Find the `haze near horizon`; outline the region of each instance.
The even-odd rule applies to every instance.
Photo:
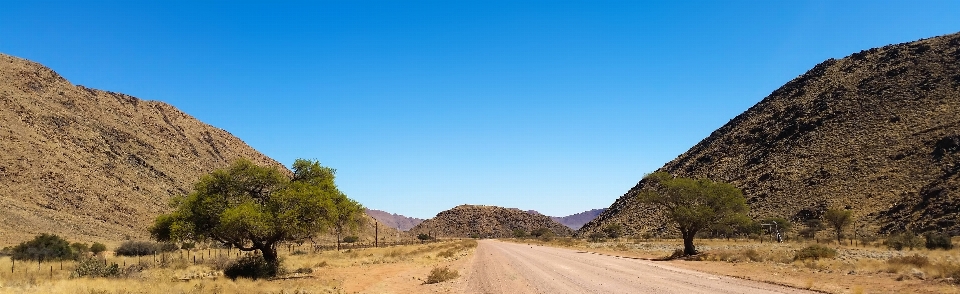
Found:
[[[482,204],[536,210],[547,215],[563,216],[609,205],[647,174],[680,154],[785,83],[827,58],[840,58],[865,49],[960,31],[960,3],[949,1],[912,2],[876,1],[776,3],[741,1],[694,5],[670,2],[538,2],[534,3],[441,1],[395,2],[301,2],[278,4],[176,1],[149,3],[102,1],[91,3],[27,2],[6,3],[0,14],[0,51],[47,65],[73,83],[169,103],[204,122],[229,131],[268,156],[290,166],[296,158],[316,159],[336,169],[341,190],[367,207],[424,219],[460,204]]]

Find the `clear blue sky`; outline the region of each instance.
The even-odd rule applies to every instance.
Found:
[[[237,1],[5,1],[0,9],[0,52],[46,64],[75,84],[167,102],[209,124],[227,130],[260,151],[289,166],[297,158],[316,159],[337,170],[340,189],[368,207],[424,218],[459,204],[483,204],[532,209],[559,216],[608,206],[646,174],[662,166],[783,84],[827,58],[840,58],[865,49],[960,31],[960,1],[622,1],[447,1],[311,1],[262,4]]]

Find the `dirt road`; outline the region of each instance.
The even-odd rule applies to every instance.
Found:
[[[463,292],[468,293],[682,293],[686,294],[697,293],[814,293],[808,291],[676,268],[659,262],[602,255],[567,249],[510,243],[492,240],[484,240],[479,242],[475,255],[467,265]]]

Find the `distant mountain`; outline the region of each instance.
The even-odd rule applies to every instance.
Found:
[[[439,213],[433,218],[424,221],[410,230],[411,235],[426,234],[437,237],[457,237],[461,238],[474,237],[482,237],[497,238],[512,237],[514,230],[520,229],[528,233],[541,228],[547,228],[558,236],[570,236],[574,232],[569,228],[544,215],[524,211],[514,208],[506,208],[494,206],[476,205],[461,205]]]
[[[408,217],[402,215],[389,213],[385,211],[370,209],[366,209],[366,213],[377,220],[384,225],[403,231],[407,231],[419,224],[423,221],[423,219]]]
[[[562,217],[548,216],[553,220],[566,226],[574,230],[577,230],[607,209],[605,207],[600,209],[594,209],[579,213],[567,216]],[[531,214],[542,215],[542,214],[535,210],[527,210],[526,212]]]
[[[659,170],[677,176],[713,179],[730,183],[743,190],[752,218],[783,217],[798,224],[818,218],[831,207],[853,211],[858,233],[881,234],[911,230],[918,233],[936,231],[960,234],[960,115],[960,33],[948,35],[861,51],[838,60],[828,59],[774,91],[761,101],[734,118]],[[642,180],[594,220],[579,230],[578,235],[586,235],[609,224],[622,224],[629,235],[674,229],[659,210],[638,200],[637,194],[650,185]]]
[[[287,171],[281,164],[260,153],[226,131],[204,123],[166,103],[143,100],[124,94],[93,89],[74,85],[44,65],[0,53],[0,188],[0,244],[22,242],[40,233],[52,233],[77,241],[118,241],[126,237],[147,238],[146,229],[155,216],[170,209],[168,202],[171,197],[188,193],[200,176],[227,166],[239,158],[246,158],[259,165],[273,165]]]
[[[561,217],[550,217],[560,223],[574,230],[578,230],[585,224],[589,222],[606,210],[606,208],[599,209],[594,209],[579,213],[567,216]]]

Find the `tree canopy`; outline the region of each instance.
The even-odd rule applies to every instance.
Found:
[[[299,159],[293,164],[293,177],[287,177],[276,167],[258,166],[242,158],[226,169],[217,170],[202,177],[194,186],[194,191],[187,195],[174,198],[173,204],[176,208],[173,212],[158,216],[150,230],[153,237],[159,241],[178,240],[189,240],[196,241],[213,240],[246,251],[260,250],[265,260],[275,263],[277,259],[276,246],[279,242],[304,240],[335,226],[334,219],[344,219],[343,214],[351,215],[348,220],[359,219],[351,213],[358,213],[363,211],[359,203],[348,198],[337,189],[334,180],[335,169],[321,166],[319,162]]]
[[[827,210],[824,214],[823,217],[826,222],[834,231],[836,235],[838,243],[839,245],[841,243],[842,231],[853,222],[852,212],[848,210],[843,210],[835,208]]]
[[[746,201],[741,191],[732,185],[707,179],[695,179],[679,177],[675,177],[665,172],[657,172],[645,176],[643,180],[648,183],[647,188],[642,191],[638,195],[641,201],[659,206],[667,217],[675,223],[683,238],[685,255],[692,255],[697,253],[693,241],[694,236],[700,231],[718,223],[735,223],[744,218],[747,211]]]

